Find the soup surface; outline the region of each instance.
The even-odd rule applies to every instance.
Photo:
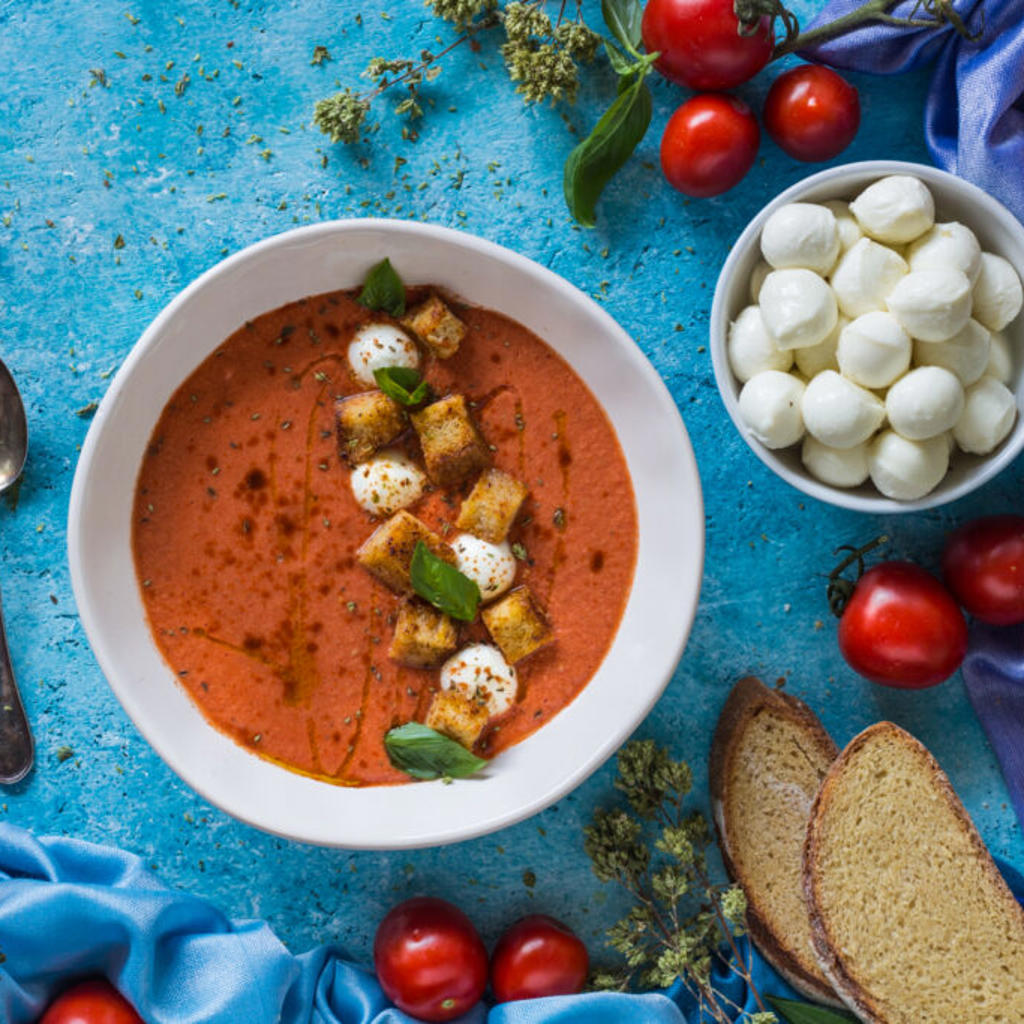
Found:
[[[138,475],[133,521],[133,545],[140,588],[154,637],[168,663],[208,720],[243,746],[289,768],[346,786],[406,782],[410,778],[390,765],[382,740],[389,728],[424,716],[438,685],[438,671],[398,666],[386,654],[400,600],[355,562],[355,552],[380,523],[357,505],[335,442],[334,398],[368,390],[351,375],[345,351],[358,326],[390,319],[357,304],[350,292],[336,292],[304,299],[258,317],[235,332],[184,381],[161,414]],[[632,485],[618,441],[600,405],[565,361],[525,327],[494,311],[450,303],[469,330],[455,356],[442,361],[425,354],[422,371],[437,394],[464,393],[497,466],[526,483],[531,491],[509,536],[518,558],[516,585],[526,583],[546,609],[557,640],[518,664],[519,701],[481,737],[477,751],[490,757],[525,737],[573,700],[596,671],[612,641],[629,593],[636,559],[637,525]],[[457,492],[430,491],[408,510],[449,539],[469,481]],[[479,622],[460,628],[463,642],[488,639]],[[414,433],[400,443],[419,456]]]

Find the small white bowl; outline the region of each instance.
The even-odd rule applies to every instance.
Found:
[[[838,506],[870,513],[901,513],[930,508],[958,499],[985,483],[1010,464],[1024,448],[1024,313],[1005,329],[1015,355],[1014,378],[1010,385],[1018,402],[1018,419],[1011,433],[994,452],[986,456],[967,455],[957,450],[952,458],[949,472],[935,489],[916,501],[898,501],[884,497],[868,482],[858,488],[846,489],[829,486],[810,475],[801,462],[799,445],[780,450],[770,450],[754,438],[739,413],[738,398],[741,386],[730,369],[727,353],[728,326],[750,302],[750,275],[760,259],[760,236],[765,221],[778,207],[795,201],[822,202],[832,199],[850,200],[872,182],[886,175],[906,174],[918,177],[929,187],[936,201],[936,220],[959,220],[974,231],[984,249],[1005,257],[1024,280],[1024,227],[1003,205],[969,182],[931,166],[899,161],[865,161],[823,170],[793,185],[765,206],[737,239],[720,272],[713,301],[710,324],[710,344],[717,387],[737,429],[760,460],[788,483],[812,497]]]
[[[662,381],[627,334],[596,303],[554,273],[502,247],[461,232],[409,222],[370,219],[340,221],[294,230],[253,245],[207,271],[169,304],[146,330],[118,372],[90,427],[75,476],[69,511],[68,541],[71,578],[84,629],[110,686],[142,734],[175,772],[204,798],[241,820],[276,834],[317,844],[355,848],[388,849],[442,844],[477,836],[516,822],[544,808],[579,784],[622,744],[658,699],[679,660],[696,611],[703,561],[703,505],[694,456],[679,413]],[[481,777],[446,786],[439,782],[349,789],[293,773],[247,751],[207,723],[160,655],[147,625],[133,562],[130,521],[136,478],[147,442],[165,404],[184,378],[243,321],[302,297],[359,284],[369,267],[387,255],[409,283],[432,283],[515,318],[544,339],[574,367],[603,406],[614,426],[631,472],[638,512],[639,543],[634,582],[619,630],[598,672],[573,702],[527,739],[495,758]]]

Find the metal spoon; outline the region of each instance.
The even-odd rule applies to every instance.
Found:
[[[15,680],[4,629],[2,607],[0,603],[0,784],[12,784],[22,780],[33,764],[33,740]],[[25,409],[18,389],[6,365],[0,360],[0,493],[4,492],[17,481],[25,464],[28,442]]]

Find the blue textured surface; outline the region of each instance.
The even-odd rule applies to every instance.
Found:
[[[715,390],[705,335],[717,268],[747,220],[771,196],[809,172],[764,140],[757,167],[738,189],[716,200],[687,202],[664,185],[656,164],[659,133],[681,94],[663,83],[655,86],[655,123],[635,158],[606,193],[597,230],[584,232],[571,224],[560,197],[561,165],[578,129],[590,124],[613,91],[607,75],[590,76],[574,109],[522,111],[492,46],[454,51],[429,93],[434,101],[415,144],[401,141],[398,120],[380,103],[381,129],[368,148],[331,147],[308,122],[314,100],[353,80],[371,56],[417,52],[448,32],[414,1],[383,4],[153,0],[101,5],[79,0],[0,0],[0,52],[6,72],[0,113],[0,352],[23,387],[30,412],[31,454],[16,508],[0,502],[0,574],[15,664],[37,740],[37,769],[0,797],[0,817],[36,830],[119,844],[141,854],[171,884],[211,898],[231,916],[263,915],[294,951],[334,939],[365,958],[376,921],[397,898],[428,891],[457,898],[491,938],[519,912],[542,908],[566,919],[592,941],[613,914],[581,850],[581,827],[611,788],[609,766],[544,814],[496,835],[441,851],[352,854],[306,847],[262,835],[212,809],[178,781],[134,730],[105,684],[79,626],[68,580],[64,540],[70,482],[87,421],[75,412],[96,400],[146,324],[177,291],[223,255],[296,224],[342,216],[407,215],[468,230],[516,248],[595,295],[635,338],[670,386],[685,417],[700,464],[707,506],[707,558],[702,602],[687,652],[664,698],[641,728],[693,762],[701,795],[709,735],[728,685],[746,671],[777,679],[811,702],[840,743],[879,717],[890,717],[922,738],[946,768],[994,852],[1022,868],[1024,849],[994,760],[956,677],[927,693],[902,693],[873,687],[848,671],[837,652],[821,579],[835,545],[890,532],[893,552],[935,566],[945,530],[973,515],[1022,505],[1024,461],[964,502],[925,514],[876,520],[816,503],[777,481],[735,434]],[[852,77],[862,96],[865,126],[844,159],[883,157],[927,161],[921,126],[926,73],[889,80]],[[771,77],[767,73],[740,92],[759,104]],[[311,67],[316,44],[327,45],[335,60]]]

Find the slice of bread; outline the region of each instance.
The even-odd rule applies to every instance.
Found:
[[[803,898],[802,855],[811,808],[821,782],[839,751],[815,715],[800,700],[765,686],[757,679],[749,676],[736,683],[719,718],[712,745],[709,773],[713,816],[726,869],[747,895],[749,934],[767,960],[795,988],[812,999],[838,1006],[842,1005],[818,965],[811,945],[810,924]]]
[[[892,723],[882,722],[865,730],[851,742],[830,769],[815,802],[804,853],[804,883],[815,949],[822,967],[838,993],[862,1021],[883,1024],[1020,1024],[1024,1019],[1024,913],[1001,876],[946,776],[922,744]]]

